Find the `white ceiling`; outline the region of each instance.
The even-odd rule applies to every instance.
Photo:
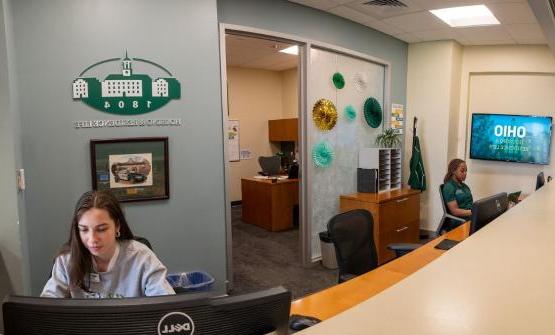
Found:
[[[238,67],[262,69],[276,71],[281,71],[297,67],[298,60],[298,56],[279,52],[279,51],[292,45],[287,43],[258,38],[236,35],[226,34],[226,60],[227,66],[234,66]]]
[[[455,40],[464,45],[532,44],[547,44],[538,22],[526,0],[399,0],[408,7],[380,6],[365,5],[368,0],[287,0],[292,2],[319,9],[348,19],[395,37],[408,43],[441,40]],[[461,28],[451,28],[428,11],[433,9],[471,5],[485,4],[499,21],[501,25]]]

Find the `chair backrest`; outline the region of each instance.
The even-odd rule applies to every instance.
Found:
[[[446,204],[443,194],[443,190],[444,184],[441,184],[439,187],[439,192],[441,200],[443,211],[446,214],[451,214]]]
[[[278,174],[280,170],[281,166],[281,158],[278,156],[271,156],[267,157],[261,156],[258,159],[258,161],[263,173],[270,176]]]
[[[359,275],[367,272],[377,267],[377,257],[376,248],[373,236],[373,219],[371,213],[366,210],[360,209],[356,209],[333,216],[328,223],[327,228],[335,248],[337,261],[339,269],[339,276],[341,280],[342,275]]]

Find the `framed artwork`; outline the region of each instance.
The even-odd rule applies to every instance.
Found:
[[[90,141],[92,184],[94,190],[110,189],[121,202],[169,199],[169,172],[168,137],[157,137],[155,138],[145,138],[101,139],[94,139]]]

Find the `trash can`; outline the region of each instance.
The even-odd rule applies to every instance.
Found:
[[[335,251],[335,248],[331,239],[328,232],[324,231],[319,233],[321,251],[322,259],[322,265],[329,269],[336,269],[338,268]]]
[[[184,272],[167,275],[167,280],[174,289],[175,293],[188,293],[204,291],[209,291],[212,287],[215,280],[211,275],[203,271],[193,271],[189,272]]]

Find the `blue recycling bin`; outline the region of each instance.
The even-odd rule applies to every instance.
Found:
[[[205,291],[209,291],[212,287],[215,280],[211,275],[206,272],[202,271],[192,271],[188,272],[184,272],[167,275],[167,280],[174,289],[175,293],[188,293]]]

